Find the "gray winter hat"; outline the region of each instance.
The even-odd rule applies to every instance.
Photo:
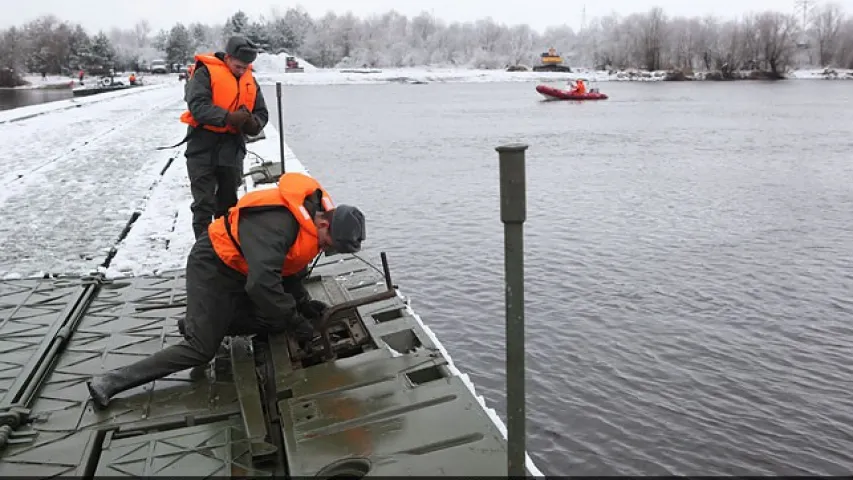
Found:
[[[246,63],[251,63],[256,59],[259,49],[253,42],[242,36],[234,36],[228,39],[226,46],[226,53]]]
[[[358,208],[348,205],[338,205],[334,210],[333,216],[330,226],[330,233],[333,243],[333,247],[326,249],[325,254],[327,256],[339,253],[355,253],[360,251],[362,242],[366,237],[366,231],[365,218],[363,214]]]

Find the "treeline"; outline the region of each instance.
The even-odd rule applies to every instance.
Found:
[[[131,29],[88,34],[82,27],[49,16],[0,32],[0,70],[16,77],[23,71],[52,74],[68,74],[82,68],[95,74],[113,67],[118,70],[140,69],[153,58],[163,58],[169,64],[187,64],[196,52],[221,49],[225,38],[234,33],[245,34],[271,53],[288,52],[302,57],[318,67],[395,67],[428,65],[486,68],[539,64],[539,55],[551,46],[561,53],[569,66],[585,66],[599,69],[690,70],[716,71],[724,73],[742,70],[760,70],[781,75],[793,62],[797,52],[812,66],[853,68],[853,20],[835,2],[812,9],[805,26],[794,14],[772,11],[746,14],[737,19],[669,17],[659,8],[624,16],[615,14],[593,19],[588,26],[577,31],[565,25],[538,32],[525,25],[506,26],[487,18],[474,22],[446,22],[425,13],[409,18],[394,11],[365,18],[331,12],[314,19],[299,7],[252,19],[240,10],[220,25],[180,24],[154,34],[144,20]]]

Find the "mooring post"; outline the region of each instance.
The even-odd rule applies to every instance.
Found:
[[[499,154],[501,219],[504,224],[504,231],[506,326],[506,357],[508,432],[508,475],[513,478],[526,477],[525,464],[526,453],[525,442],[525,346],[524,311],[523,226],[526,219],[526,199],[525,152],[528,146],[524,144],[509,144],[495,148]]]
[[[284,135],[284,127],[282,117],[282,86],[281,82],[276,82],[277,108],[277,113],[279,129],[280,143],[280,152],[281,172],[282,176],[285,172],[285,157],[284,148],[285,144]]]

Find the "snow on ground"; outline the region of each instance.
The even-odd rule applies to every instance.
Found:
[[[796,70],[786,75],[790,78],[795,79],[844,79],[853,80],[853,69],[831,69],[817,68],[815,69],[808,69]]]
[[[117,247],[117,252],[105,274],[109,277],[154,274],[166,270],[184,268],[187,256],[194,242],[194,236],[192,230],[190,205],[192,200],[183,152],[176,158],[162,179],[153,190],[141,215],[134,224],[129,234]],[[266,138],[247,145],[248,154],[244,163],[244,170],[247,174],[253,166],[279,161],[279,136],[274,127],[269,123],[264,130]],[[285,171],[298,171],[309,173],[289,148],[285,145]],[[241,193],[254,188],[251,178],[247,176]]]
[[[19,189],[26,188],[32,173],[45,173],[54,168],[60,167],[68,157],[103,136],[122,130],[155,112],[148,105],[140,104],[141,99],[154,102],[164,102],[175,97],[174,89],[153,88],[143,93],[119,95],[117,91],[106,95],[116,95],[111,99],[73,104],[69,107],[59,102],[38,105],[39,109],[27,107],[6,111],[13,112],[20,110],[30,114],[16,120],[0,124],[0,144],[5,145],[0,157],[0,203],[6,198],[17,194]],[[64,110],[76,106],[73,114]],[[14,117],[0,115],[0,120]],[[99,95],[84,98],[96,99]]]
[[[344,72],[351,69],[317,69],[300,73],[276,73],[259,71],[257,75],[260,82],[265,83],[281,82],[286,85],[321,85],[344,84],[399,83],[430,83],[453,82],[464,83],[513,82],[563,82],[580,78],[602,82],[619,81],[663,81],[666,71],[644,72],[640,71],[608,72],[579,68],[570,73],[558,72],[509,72],[501,70],[419,67],[407,68],[371,69],[370,73]],[[789,77],[793,79],[816,78],[824,78],[822,74],[823,70],[803,70],[790,73]],[[853,78],[853,73],[848,70],[836,70],[839,78]]]
[[[19,89],[57,88],[66,88],[70,85],[75,82],[75,78],[67,76],[49,75],[44,78],[40,75],[28,75],[24,75],[23,80],[29,84],[14,88]]]
[[[0,125],[0,139],[6,147],[0,155],[0,171],[16,170],[17,175],[0,178],[0,203],[6,213],[6,220],[0,228],[0,241],[5,246],[0,253],[0,278],[12,275],[69,274],[89,273],[104,261],[139,203],[159,178],[159,173],[170,158],[178,154],[176,149],[157,151],[156,146],[176,144],[185,134],[185,126],[178,121],[183,105],[181,87],[151,89],[131,96],[83,106],[72,114],[61,109],[32,118]]]
[[[286,85],[320,85],[343,84],[400,83],[433,83],[446,82],[463,83],[558,81],[564,81],[577,78],[589,78],[589,74],[552,72],[508,72],[501,70],[460,69],[444,68],[413,68],[382,69],[375,73],[342,72],[336,69],[318,69],[312,72],[267,74],[259,72],[257,76],[260,83],[270,83],[281,82]]]
[[[76,76],[68,76],[48,75],[45,79],[39,75],[35,75],[29,74],[22,78],[29,84],[16,87],[14,89],[71,88],[80,86]],[[142,80],[143,85],[154,85],[178,82],[178,74],[154,74],[138,73],[137,78]],[[102,76],[92,76],[86,75],[84,78],[84,86],[88,86],[97,84]],[[115,81],[120,81],[128,85],[131,72],[122,72],[115,75]]]

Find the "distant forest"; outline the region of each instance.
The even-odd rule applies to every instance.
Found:
[[[82,68],[96,75],[113,68],[118,71],[141,70],[153,59],[162,58],[169,64],[187,64],[196,52],[221,50],[225,38],[234,33],[243,33],[271,53],[287,52],[301,57],[319,67],[398,67],[428,65],[497,69],[515,65],[537,65],[541,53],[555,47],[569,65],[611,70],[728,71],[757,70],[781,74],[796,60],[820,67],[853,68],[853,19],[833,2],[812,8],[806,15],[773,11],[747,13],[738,18],[696,17],[670,17],[660,8],[624,16],[616,14],[593,19],[579,32],[563,24],[538,32],[525,25],[504,25],[487,18],[473,22],[446,22],[425,13],[410,18],[394,11],[365,18],[331,12],[314,19],[299,7],[252,19],[240,10],[219,25],[177,23],[169,30],[153,31],[145,20],[132,28],[88,33],[81,25],[69,23],[48,15],[0,32],[0,84],[16,84],[22,73],[70,74]]]

